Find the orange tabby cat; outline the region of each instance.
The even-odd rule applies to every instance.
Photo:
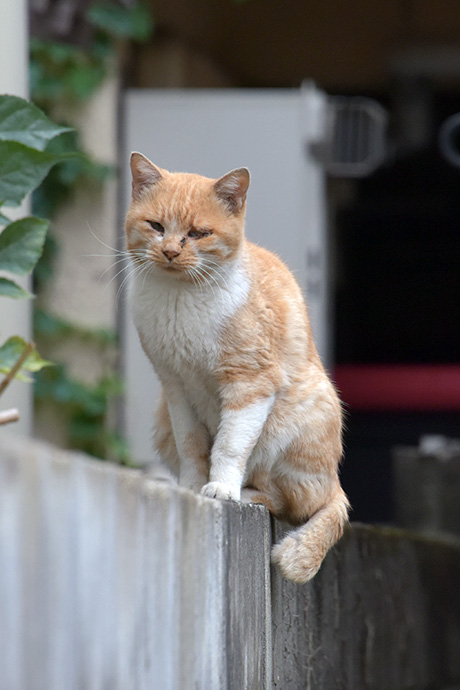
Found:
[[[156,417],[155,443],[158,454],[176,470],[181,485],[210,497],[264,503],[273,515],[299,526],[272,550],[272,559],[288,579],[301,583],[315,576],[328,549],[341,537],[347,518],[348,502],[338,480],[338,465],[342,454],[340,401],[319,360],[301,291],[293,276],[278,257],[244,239],[244,221],[249,172],[244,168],[234,170],[218,180],[160,169],[138,152],[131,155],[133,199],[126,220],[127,247],[137,267],[130,295],[131,308],[142,345],[162,384],[162,397]]]

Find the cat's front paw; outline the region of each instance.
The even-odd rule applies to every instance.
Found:
[[[238,501],[240,500],[241,490],[239,487],[215,481],[206,484],[201,490],[201,494],[209,497],[224,500],[231,500]]]

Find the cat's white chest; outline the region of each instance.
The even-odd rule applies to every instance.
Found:
[[[247,297],[249,286],[247,278],[242,270],[237,270],[234,275],[229,277],[224,286],[206,290],[190,284],[169,279],[154,274],[146,279],[141,276],[134,280],[130,296],[132,314],[143,345],[158,375],[170,373],[177,375],[189,389],[204,383],[201,379],[214,371],[220,355],[220,336],[226,322],[244,302]]]
[[[177,374],[187,374],[188,368],[212,368],[218,356],[218,344],[219,330],[217,320],[207,309],[199,295],[184,294],[175,289],[167,293],[157,291],[147,296],[144,289],[141,294],[137,293],[133,305],[134,320],[145,348],[157,372],[161,376],[163,367]]]

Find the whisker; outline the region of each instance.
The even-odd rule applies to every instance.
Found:
[[[194,266],[189,269],[195,278],[197,282],[197,286],[201,289],[203,288],[203,284],[207,284],[204,276],[199,271],[197,266]]]
[[[216,282],[214,278],[215,285],[212,284],[209,279],[211,276],[206,272],[205,271],[202,266],[197,266],[196,265],[195,270],[202,280],[205,286],[206,286],[210,289],[213,294],[215,294],[216,288],[216,286],[219,287],[217,281]]]
[[[197,286],[196,278],[194,276],[193,268],[191,267],[189,267],[185,269],[185,273],[190,277],[193,285],[196,286]]]
[[[121,269],[116,272],[111,278],[107,284],[104,288],[104,292],[108,288],[117,277],[125,270],[132,265],[129,261],[127,257],[123,257],[114,262],[110,266],[105,269],[99,278],[99,283],[107,272],[118,264],[124,261],[124,264]],[[138,250],[135,258],[143,260],[145,257],[144,251]],[[132,253],[130,256],[131,260],[133,258]]]
[[[218,267],[219,269],[226,270],[227,266],[206,255],[201,255],[200,258],[202,261],[214,266]]]
[[[105,258],[111,258],[115,256],[126,256],[128,257],[131,253],[130,251],[126,250],[112,250],[112,254],[82,254],[81,253],[80,258],[92,258],[96,257]]]
[[[104,270],[101,274],[98,279],[99,284],[106,273],[122,262],[124,263],[124,265],[122,269],[115,275],[117,275],[125,269],[128,264],[127,258],[123,257],[114,262]],[[112,277],[110,281],[111,283],[112,279]]]
[[[221,289],[227,289],[226,282],[228,278],[230,270],[230,267],[221,264],[209,259],[208,257],[201,257],[202,266],[206,269],[208,269],[208,273],[210,273],[216,282],[218,282]],[[218,280],[214,277],[217,275],[220,281],[216,281]]]
[[[225,275],[228,271],[228,267],[222,265],[212,260],[207,257],[200,257],[201,262],[205,267],[210,269],[214,273]]]
[[[225,281],[228,279],[229,273],[228,269],[218,266],[217,267],[211,266],[204,262],[203,267],[210,273],[220,279],[220,283],[221,287],[225,287]]]
[[[200,265],[200,269],[212,280],[213,280],[215,284],[217,287],[221,287],[218,281],[212,273],[207,270],[204,266]]]
[[[145,281],[151,269],[155,267],[154,266],[152,262],[148,262],[147,264],[146,262],[147,270],[144,271],[144,276],[143,283],[142,287],[144,288],[145,284]],[[142,274],[141,272],[140,276]]]
[[[115,266],[123,261],[126,265],[127,261],[124,257],[122,259],[118,259],[118,261],[115,261],[111,266],[107,266],[107,267],[104,272],[103,270],[97,281],[100,286],[100,284],[102,279],[108,271],[109,271],[113,268],[115,268]],[[123,266],[122,271],[124,271],[125,270],[125,266]],[[111,277],[110,282],[112,282],[112,278]]]
[[[128,273],[124,278],[119,287],[117,291],[115,300],[118,307],[118,305],[119,299],[122,293],[124,287],[127,282],[137,271],[141,271],[146,268],[145,267],[145,263],[143,266],[141,263],[141,266],[137,265],[134,266],[133,270]]]
[[[120,275],[131,266],[127,263],[119,270],[118,270],[116,274],[114,274],[104,288],[104,291],[108,289],[108,288],[117,278]]]
[[[93,237],[97,241],[103,246],[112,251],[116,252],[120,251],[119,249],[112,247],[104,242],[98,237],[97,236],[92,229],[88,221],[87,220],[87,225],[90,232]]]
[[[203,290],[203,285],[201,281],[200,280],[200,276],[195,267],[190,267],[187,271],[190,275],[192,279],[193,283],[199,290]]]
[[[211,264],[209,265],[213,265],[218,266],[223,268],[224,266],[208,256],[203,256],[203,255],[200,257],[202,261]]]

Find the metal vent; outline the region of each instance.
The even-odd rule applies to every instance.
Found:
[[[362,97],[339,97],[335,96],[327,98],[326,119],[323,141],[312,144],[313,153],[322,163],[330,175],[338,177],[364,177],[372,173],[383,163],[387,156],[388,147],[387,140],[387,128],[388,118],[386,110],[375,100]]]

